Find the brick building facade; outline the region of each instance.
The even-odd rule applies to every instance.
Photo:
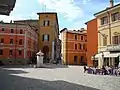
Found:
[[[5,64],[26,64],[31,57],[32,59],[32,55],[36,53],[38,48],[37,46],[38,42],[38,35],[35,30],[34,30],[29,26],[25,24],[11,23],[1,23],[0,26],[0,61],[4,63]]]
[[[97,18],[93,19],[85,23],[87,26],[87,65],[90,66],[96,66],[97,63],[95,59],[94,61],[94,58],[91,57],[94,56],[98,51],[98,34],[97,23],[97,19],[95,19]]]
[[[86,30],[82,30],[74,31],[76,30],[71,31],[73,30],[68,30],[67,28],[63,28],[65,29],[61,30],[61,34],[62,52],[61,52],[62,54],[63,64],[79,65],[87,64],[86,52],[87,50],[87,35]]]

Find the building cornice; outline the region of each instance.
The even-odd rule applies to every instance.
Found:
[[[106,9],[94,14],[95,18],[96,17],[103,14],[109,12],[107,11],[111,11],[115,9],[120,8],[120,4],[119,4],[115,5],[116,6],[106,8]]]

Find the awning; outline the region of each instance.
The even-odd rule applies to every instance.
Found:
[[[103,54],[103,57],[109,58],[110,57],[116,57],[120,56],[120,53],[114,53],[106,52],[102,52],[104,53],[100,53],[97,54],[96,53],[95,58],[97,58],[101,57],[102,58],[102,54]]]

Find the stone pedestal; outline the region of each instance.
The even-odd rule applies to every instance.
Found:
[[[44,55],[41,51],[41,49],[37,54],[37,67],[41,67],[43,64],[43,59]]]

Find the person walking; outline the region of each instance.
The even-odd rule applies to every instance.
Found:
[[[85,65],[84,68],[84,73],[85,73],[87,69]]]

